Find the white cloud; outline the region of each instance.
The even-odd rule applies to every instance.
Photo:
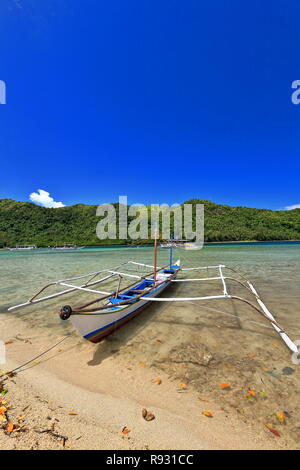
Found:
[[[300,208],[300,204],[294,204],[296,205],[287,206],[286,205],[285,210],[291,210],[295,209]]]
[[[44,190],[40,189],[39,188],[38,192],[32,192],[29,197],[32,202],[39,205],[50,208],[55,208],[64,207],[65,205],[61,202],[56,202],[51,196],[50,198],[50,193]]]

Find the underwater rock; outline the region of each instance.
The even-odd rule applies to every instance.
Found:
[[[170,354],[172,358],[172,362],[177,363],[187,363],[204,366],[208,366],[213,359],[213,355],[210,352],[207,347],[200,343],[185,343],[173,349]]]
[[[282,370],[282,374],[285,375],[290,375],[294,373],[296,371],[293,368],[289,367],[284,367]]]

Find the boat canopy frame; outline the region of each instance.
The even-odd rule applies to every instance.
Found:
[[[145,279],[153,273],[149,273],[143,276],[134,275],[127,273],[116,271],[120,267],[130,264],[146,267],[153,268],[153,266],[142,263],[138,263],[133,261],[127,261],[112,268],[105,269],[82,275],[51,282],[44,286],[27,301],[21,304],[9,307],[7,311],[10,311],[26,307],[41,302],[48,300],[73,292],[77,290],[85,292],[101,294],[108,296],[114,295],[116,291],[112,291],[108,292],[94,289],[89,289],[89,287],[94,286],[109,279],[117,276],[120,278],[127,277],[136,279],[134,285],[137,281]],[[47,289],[55,285],[58,286],[68,287],[68,289],[47,296],[36,298]],[[82,279],[88,279],[85,283],[80,286],[74,284],[70,284],[70,282]],[[98,275],[108,273],[108,275],[100,279],[94,280]],[[159,272],[168,266],[157,267],[157,271]],[[121,290],[124,290],[131,286],[126,286]],[[94,302],[98,302],[97,298]]]

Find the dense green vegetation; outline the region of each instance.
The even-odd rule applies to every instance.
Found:
[[[57,245],[65,243],[75,243],[79,245],[124,244],[125,240],[110,240],[100,241],[96,235],[96,226],[100,219],[96,214],[96,206],[79,204],[72,206],[53,209],[41,207],[32,203],[20,202],[8,199],[0,199],[0,247],[11,246],[18,244],[36,244],[40,246]],[[300,209],[288,211],[276,211],[243,207],[233,207],[225,205],[219,205],[209,201],[195,199],[185,202],[192,204],[203,203],[205,207],[205,241],[218,241],[267,240],[300,240]],[[114,205],[118,211],[118,204]]]
[[[205,220],[205,241],[233,241],[258,240],[262,241],[273,240],[300,240],[300,209],[288,211],[275,211],[264,209],[259,209],[244,207],[233,207],[226,205],[219,205],[209,201],[194,199],[186,202],[189,203],[200,203],[204,204]]]

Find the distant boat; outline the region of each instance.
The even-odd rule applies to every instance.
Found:
[[[8,248],[9,251],[28,251],[37,249],[37,246],[35,245],[16,245],[16,247],[12,248]]]
[[[85,247],[80,247],[75,244],[65,244],[63,245],[57,245],[53,247],[51,247],[51,249],[56,250],[72,250],[84,248]]]
[[[187,240],[182,240],[170,239],[170,240],[166,242],[162,242],[160,245],[161,248],[166,249],[174,248],[178,248],[186,250],[199,250],[203,247],[200,245],[194,242],[190,242]]]
[[[185,240],[170,238],[169,240],[161,242],[160,244],[160,248],[166,249],[177,248],[182,247],[185,242],[186,244],[186,240]]]
[[[186,250],[200,250],[202,247],[203,246],[196,243],[185,243],[182,248]]]

